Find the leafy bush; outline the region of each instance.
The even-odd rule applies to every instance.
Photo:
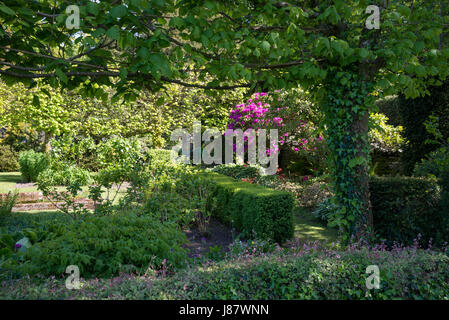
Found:
[[[101,144],[98,148],[98,157],[100,162],[101,168],[113,168],[117,169],[126,170],[132,168],[139,159],[140,157],[140,142],[136,139],[129,139],[123,138],[119,136],[113,136],[105,142]]]
[[[236,240],[229,246],[230,252],[229,250],[229,255],[236,258],[240,257],[251,256],[257,256],[265,254],[274,252],[279,246],[271,241],[263,240],[259,240],[250,240],[246,241]]]
[[[95,279],[83,281],[83,290],[66,290],[64,283],[65,279],[49,279],[38,281],[27,279],[15,281],[5,281],[0,288],[0,298],[6,299],[146,299],[215,300],[219,299],[266,300],[294,299],[319,300],[366,300],[417,299],[421,300],[436,299],[445,300],[449,298],[449,257],[443,253],[412,248],[400,248],[391,252],[376,248],[371,250],[367,249],[352,249],[344,251],[326,250],[315,251],[301,250],[295,254],[283,255],[278,252],[259,256],[251,255],[237,259],[226,259],[218,263],[182,271],[171,277],[141,277],[130,275],[122,275],[113,279]],[[367,276],[366,269],[370,265],[378,265],[380,272],[380,289],[368,289],[366,285]]]
[[[270,255],[256,257],[252,256],[238,260],[223,261],[213,266],[206,273],[199,270],[170,279],[164,279],[164,283],[160,280],[147,295],[156,298],[171,297],[177,299],[252,299],[260,300],[295,299],[349,299],[353,300],[358,299],[447,299],[449,295],[449,271],[446,267],[449,262],[449,258],[446,254],[427,252],[423,250],[403,249],[399,253],[377,250],[359,250],[349,252],[334,251],[314,252],[286,256]],[[380,288],[369,290],[366,286],[366,268],[370,265],[378,265],[380,270]],[[182,290],[183,285],[188,290]]]
[[[419,162],[415,166],[413,173],[414,176],[419,176],[423,177],[430,176],[440,177],[443,173],[443,169],[439,163],[444,160],[447,156],[445,150],[438,149],[432,152]]]
[[[24,262],[17,265],[11,264],[10,269],[19,270],[21,275],[27,274],[62,275],[68,265],[78,265],[82,277],[92,277],[109,276],[117,274],[121,271],[132,271],[145,272],[149,267],[158,268],[169,265],[175,268],[185,266],[186,250],[180,247],[186,240],[185,235],[173,224],[162,224],[149,217],[139,217],[133,214],[102,217],[91,216],[85,219],[59,226],[55,231],[49,233],[43,241],[37,243],[27,250],[23,257]]]
[[[0,172],[11,172],[19,170],[18,155],[9,145],[0,145]]]
[[[82,185],[88,185],[92,180],[90,174],[87,170],[80,168],[74,165],[66,165],[59,169],[48,168],[39,174],[37,180],[38,181],[46,180],[49,186],[67,186],[72,184],[76,182]]]
[[[370,182],[371,201],[373,210],[374,231],[380,239],[384,239],[389,243],[396,241],[406,244],[410,244],[420,233],[424,242],[432,239],[438,242],[444,241],[447,237],[448,231],[443,227],[442,223],[443,213],[439,206],[439,195],[437,183],[433,180],[421,178],[398,177],[390,178],[383,178],[373,177]]]
[[[259,170],[258,166],[247,165],[229,164],[222,164],[224,165],[220,165],[213,167],[212,171],[228,176],[232,177],[239,180],[243,178],[251,178],[258,177],[259,175]]]
[[[400,150],[403,146],[404,140],[401,135],[401,133],[403,130],[402,126],[393,126],[387,123],[389,118],[383,114],[379,113],[370,113],[370,124],[369,137],[372,148],[378,150],[390,152],[396,152]]]
[[[322,221],[327,223],[328,222],[330,217],[334,215],[339,209],[338,205],[336,205],[332,198],[328,198],[323,201],[319,203],[317,207],[312,213],[314,216]]]
[[[159,158],[151,160],[149,168],[150,173],[148,177],[148,181],[146,186],[144,199],[145,203],[145,211],[156,217],[162,221],[170,221],[178,223],[182,227],[194,225],[203,233],[207,233],[207,229],[214,204],[214,200],[213,193],[215,186],[212,180],[208,177],[199,173],[197,169],[181,164],[175,164],[170,162],[166,162]]]
[[[207,174],[212,178],[216,186],[213,196],[215,197],[216,205],[212,213],[225,224],[231,225],[244,234],[244,236],[252,238],[271,240],[282,243],[293,236],[293,228],[292,211],[294,203],[294,199],[291,193],[266,188],[245,182],[239,182],[232,178],[217,174],[217,173],[208,172]]]
[[[386,115],[389,119],[390,124],[394,126],[398,126],[402,125],[403,122],[401,114],[399,110],[400,106],[399,105],[399,101],[398,96],[394,95],[392,96],[387,96],[382,99],[380,99],[376,101],[376,105],[378,108],[380,113]]]
[[[49,164],[49,160],[47,156],[43,153],[36,152],[33,150],[27,150],[29,151],[24,151],[19,154],[19,160],[20,170],[22,177],[25,182],[33,182],[37,181],[38,174],[48,168]]]
[[[445,139],[449,138],[449,117],[447,116],[449,112],[449,81],[446,81],[442,86],[434,86],[429,88],[429,95],[413,99],[407,99],[402,95],[399,96],[399,107],[404,129],[403,136],[408,142],[404,148],[403,157],[405,173],[410,174],[412,173],[416,163],[418,162],[431,152],[437,149],[435,145],[423,143],[432,136],[425,127],[425,121],[432,115],[440,118],[440,129]]]
[[[148,149],[147,155],[150,163],[154,162],[167,163],[171,162],[170,156],[171,152],[171,150],[159,149],[150,149],[149,151]]]
[[[13,193],[12,192],[8,192],[8,194],[4,195],[0,195],[0,222],[3,222],[4,217],[10,214],[16,202],[18,197],[18,193],[17,192]]]
[[[96,148],[97,150],[97,145],[91,137],[78,137],[68,134],[55,138],[50,141],[51,147],[50,155],[52,162],[55,162],[59,164],[74,166],[85,169],[85,170],[98,171],[99,167],[99,163]]]

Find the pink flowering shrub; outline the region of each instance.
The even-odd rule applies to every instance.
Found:
[[[298,111],[293,101],[290,101],[278,91],[270,93],[260,92],[254,94],[246,103],[238,104],[230,112],[228,124],[228,129],[241,129],[244,131],[251,128],[257,131],[259,129],[278,129],[279,140],[278,142],[280,150],[290,149],[293,152],[306,159],[306,163],[311,167],[311,171],[323,171],[327,166],[327,154],[328,150],[323,136],[316,125],[311,121],[298,118]],[[267,154],[279,150],[267,149]],[[244,140],[245,142],[249,139],[245,135]],[[254,141],[248,141],[249,145]],[[247,145],[245,144],[245,150],[247,150]]]

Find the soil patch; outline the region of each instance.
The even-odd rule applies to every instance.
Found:
[[[233,241],[232,233],[232,229],[226,226],[217,220],[212,217],[208,229],[210,236],[206,237],[197,230],[193,228],[185,231],[186,234],[189,241],[189,243],[185,244],[185,248],[189,249],[188,257],[197,257],[205,255],[209,250],[210,247],[218,246],[222,247],[225,252],[229,250],[229,246]]]

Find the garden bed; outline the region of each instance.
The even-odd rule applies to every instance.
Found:
[[[210,223],[208,227],[208,235],[206,236],[197,229],[189,229],[185,231],[187,238],[189,241],[185,246],[189,251],[189,257],[199,257],[203,256],[208,253],[211,247],[219,247],[225,252],[227,253],[229,245],[233,242],[233,238],[232,229],[226,226],[217,220],[212,217]]]
[[[28,211],[33,211],[37,210],[42,211],[53,210],[57,210],[59,206],[63,205],[63,203],[61,202],[57,202],[53,203],[49,202],[35,202],[31,203],[19,203],[14,206],[12,210],[12,212]],[[84,208],[88,209],[89,210],[93,210],[94,208],[94,203],[92,200],[88,199],[81,198],[74,201],[78,204],[83,204]]]

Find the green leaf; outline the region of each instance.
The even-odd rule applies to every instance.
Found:
[[[360,56],[362,59],[366,59],[369,55],[369,51],[367,49],[363,48],[361,49],[360,50]]]
[[[349,161],[348,165],[350,168],[354,168],[356,166],[360,165],[364,163],[365,159],[361,157],[356,157],[358,158],[354,158]]]
[[[147,59],[149,55],[149,51],[146,47],[143,47],[139,48],[137,52],[137,56],[141,57],[143,59]]]
[[[120,76],[121,80],[126,80],[128,73],[127,69],[124,69],[124,68],[120,70]]]
[[[97,16],[99,13],[99,6],[98,4],[93,2],[89,2],[87,5],[87,12],[95,16]]]
[[[15,16],[16,12],[15,14],[15,11],[14,11],[8,7],[3,5],[0,5],[0,11],[2,11],[7,14],[13,16]]]
[[[106,31],[106,36],[114,40],[118,40],[119,39],[120,31],[119,27],[116,25],[115,25]]]
[[[59,78],[60,80],[66,84],[67,84],[68,80],[67,76],[64,73],[61,69],[57,68],[56,70],[55,68],[55,73]]]
[[[116,7],[115,7],[110,10],[110,15],[115,19],[124,17],[128,12],[128,10],[125,5],[121,5]]]
[[[262,51],[266,52],[270,52],[269,51],[271,47],[270,43],[267,41],[262,41],[261,46],[260,44],[260,49],[261,47]]]

